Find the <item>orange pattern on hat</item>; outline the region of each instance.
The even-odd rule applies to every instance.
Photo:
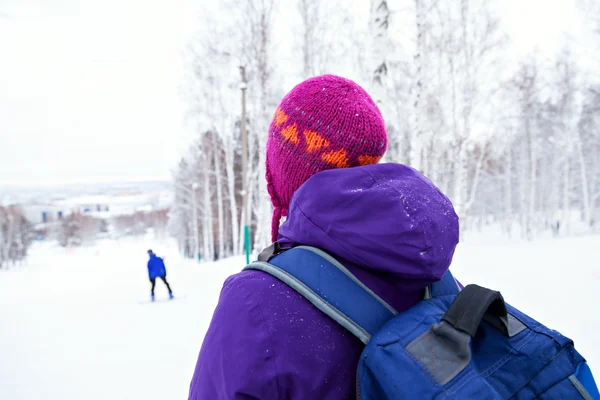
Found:
[[[279,108],[276,110],[275,119],[275,126],[279,126],[286,122],[288,120],[288,116]]]
[[[322,159],[327,162],[334,165],[338,168],[345,168],[349,167],[349,162],[345,148],[340,150],[338,151],[333,151],[322,155]]]
[[[363,156],[359,156],[359,164],[362,166],[374,164],[376,164],[380,161],[382,157],[380,156],[375,156],[361,155]]]
[[[321,149],[329,146],[329,141],[321,136],[317,132],[310,130],[304,130],[304,135],[306,139],[307,147],[307,152],[311,153],[315,150]]]
[[[299,140],[298,138],[297,127],[295,123],[282,129],[281,132],[282,136],[287,140],[295,144],[298,144]]]

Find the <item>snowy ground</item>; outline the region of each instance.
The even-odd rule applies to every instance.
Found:
[[[185,399],[201,341],[216,303],[222,281],[241,266],[242,258],[227,263],[198,265],[190,262],[182,262],[173,247],[141,241],[120,242],[104,242],[93,248],[78,249],[70,253],[54,247],[42,246],[34,250],[28,265],[0,272],[0,399],[23,400],[41,399],[58,400]],[[139,304],[149,299],[149,285],[145,269],[146,249],[151,246],[158,254],[166,256],[168,279],[175,293],[185,298],[151,304]],[[162,282],[157,281],[157,298],[167,298],[167,292]]]
[[[171,245],[141,241],[101,242],[96,247],[66,251],[47,244],[35,247],[27,265],[0,271],[0,398],[15,400],[47,399],[58,400],[185,399],[199,348],[225,277],[241,268],[244,259],[238,258],[212,264],[198,264],[181,260]],[[532,242],[469,241],[458,249],[452,271],[464,283],[474,282],[502,291],[507,301],[574,339],[594,369],[600,370],[600,352],[595,342],[600,326],[600,313],[596,312],[596,304],[600,302],[600,264],[597,260],[596,249],[600,248],[600,236]],[[138,304],[147,299],[148,285],[145,274],[145,251],[149,246],[166,257],[170,282],[180,299],[149,304]],[[166,297],[166,289],[157,281],[157,296]]]

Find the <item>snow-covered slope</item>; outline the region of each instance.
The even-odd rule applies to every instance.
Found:
[[[241,268],[244,258],[236,258],[212,264],[198,264],[181,259],[171,244],[129,240],[118,242],[101,242],[95,247],[68,251],[48,245],[36,246],[27,265],[0,271],[0,398],[15,400],[47,399],[58,400],[185,399],[202,337],[208,325],[224,279]],[[464,283],[474,282],[502,291],[507,301],[574,339],[579,348],[588,358],[593,369],[600,370],[600,352],[595,344],[595,333],[600,327],[600,315],[595,309],[600,299],[600,264],[596,260],[596,250],[600,244],[600,237],[584,237],[571,239],[491,244],[469,242],[458,249],[452,271]],[[151,304],[139,304],[148,298],[149,286],[145,272],[146,250],[150,247],[166,258],[169,281],[179,299]],[[166,298],[166,290],[159,280],[157,284],[157,297]]]
[[[0,272],[0,398],[15,400],[42,398],[52,400],[185,399],[203,334],[209,323],[223,280],[242,265],[242,258],[220,263],[200,265],[182,261],[173,247],[139,241],[104,242],[93,248],[77,249],[71,252],[53,247],[35,247],[28,265]],[[147,259],[146,250],[150,247],[166,258],[168,277],[175,294],[184,298],[152,304],[139,304],[149,299],[149,286],[145,264]],[[156,298],[167,298],[167,293],[162,282],[157,281]]]

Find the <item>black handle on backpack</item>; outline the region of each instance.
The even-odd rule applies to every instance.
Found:
[[[472,284],[466,286],[457,296],[442,319],[458,330],[467,333],[470,337],[475,337],[476,332],[484,317],[489,318],[502,319],[507,317],[507,309],[503,298],[500,292],[491,290],[477,285]],[[504,334],[509,335],[507,330]],[[506,324],[500,324],[501,327]]]

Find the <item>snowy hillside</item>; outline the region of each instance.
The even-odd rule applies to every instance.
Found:
[[[171,244],[129,240],[118,242],[101,242],[96,247],[66,250],[45,244],[35,246],[27,265],[0,271],[0,398],[15,400],[47,399],[52,400],[119,400],[132,399],[157,400],[186,398],[189,384],[203,335],[208,325],[224,278],[242,267],[243,258],[230,259],[218,263],[201,265],[182,260]],[[475,282],[501,291],[508,301],[554,328],[573,338],[596,371],[600,370],[600,352],[595,344],[594,332],[600,329],[600,316],[593,305],[600,301],[600,294],[597,290],[600,279],[596,250],[600,244],[600,236],[528,242],[466,243],[458,249],[453,270],[463,283]],[[147,300],[149,287],[145,271],[146,253],[148,247],[165,256],[172,288],[179,299],[151,304],[139,304]],[[166,299],[166,289],[157,281],[157,298]]]
[[[130,241],[121,243],[105,242],[93,247],[70,251],[50,246],[34,247],[28,265],[7,271],[0,270],[0,360],[0,398],[18,400],[41,398],[56,400],[83,399],[186,399],[187,390],[203,334],[208,324],[220,290],[220,285],[227,275],[240,268],[242,259],[219,264],[201,266],[181,261],[176,251],[156,243]],[[169,303],[141,304],[149,299],[149,285],[145,269],[146,251],[150,247],[166,258],[168,277],[176,296],[186,296]],[[156,290],[157,299],[167,298],[166,290],[159,280]]]

